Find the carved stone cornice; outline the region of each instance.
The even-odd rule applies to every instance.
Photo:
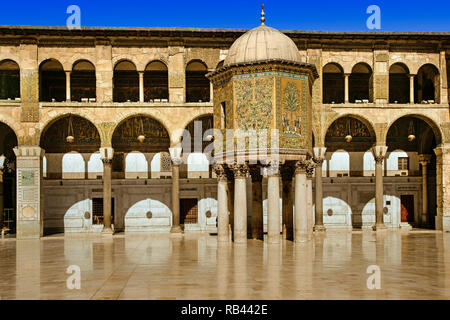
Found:
[[[247,174],[249,171],[247,164],[241,164],[235,163],[230,165],[229,166],[231,170],[233,170],[235,179],[240,178],[246,178]]]

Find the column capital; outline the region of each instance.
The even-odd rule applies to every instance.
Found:
[[[220,164],[214,164],[213,166],[213,170],[215,173],[218,181],[228,181],[228,178],[225,169],[224,165]]]
[[[419,157],[419,161],[422,166],[426,166],[429,162],[430,164],[431,158],[431,154],[420,154]]]
[[[295,174],[303,173],[306,174],[306,172],[308,165],[308,161],[306,155],[305,156],[301,156],[299,160],[295,163]]]
[[[311,160],[309,160],[306,168],[306,173],[307,179],[312,179],[313,173],[314,173],[315,165],[313,161]]]
[[[385,158],[388,147],[386,146],[374,146],[371,151],[374,157],[376,163],[382,163]]]
[[[246,178],[247,174],[249,170],[247,164],[243,164],[235,163],[230,165],[229,166],[232,171],[233,169],[235,179],[238,178]]]
[[[172,163],[173,165],[178,166],[182,163],[182,159],[181,155],[182,151],[182,147],[178,146],[174,147],[169,148],[169,152],[171,157]]]
[[[4,169],[4,167],[6,163],[6,157],[3,155],[1,155],[0,158],[0,174],[2,174]]]

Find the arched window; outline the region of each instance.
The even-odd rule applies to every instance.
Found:
[[[426,64],[419,69],[417,74],[414,78],[414,97],[415,103],[440,103],[440,77],[438,69],[434,66],[430,64]]]
[[[137,179],[141,178],[148,179],[148,163],[146,159],[144,154],[139,152],[133,152],[126,155],[125,161],[125,179]]]
[[[389,74],[389,103],[400,103],[404,104],[410,102],[410,87],[409,70],[405,64],[399,63],[395,63],[390,67]]]
[[[205,154],[201,153],[190,153],[187,159],[188,178],[209,178],[209,162]]]
[[[102,176],[103,174],[103,164],[101,160],[101,156],[99,152],[92,154],[88,162],[88,178],[91,179],[97,179],[97,178]]]
[[[353,67],[351,75],[349,77],[349,102],[353,103],[358,102],[364,102],[365,99],[369,102],[373,102],[373,95],[372,74],[372,70],[370,66],[364,63],[358,63]]]
[[[39,74],[40,86],[40,101],[47,102],[55,101],[56,102],[61,102],[66,101],[66,75],[64,71],[63,67],[60,62],[54,59],[50,59],[41,63],[40,68]]]
[[[129,61],[122,61],[115,65],[114,72],[113,102],[139,102],[139,75],[134,64]]]
[[[86,60],[77,61],[73,66],[71,74],[71,100],[80,102],[85,99],[96,99],[96,78],[95,69],[94,65],[90,62]]]
[[[11,60],[4,60],[0,62],[0,100],[2,99],[6,100],[7,99],[15,100],[16,98],[20,98],[20,71],[19,67],[17,63]]]
[[[159,61],[153,61],[147,65],[144,74],[144,100],[147,102],[168,101],[169,97],[168,82],[168,71],[167,66],[163,63]]]
[[[350,174],[350,158],[349,153],[343,150],[338,150],[333,153],[331,158],[330,161],[330,177],[342,177],[349,176]]]
[[[81,154],[76,152],[71,152],[67,153],[63,156],[62,163],[62,179],[85,179],[85,162]]]
[[[331,104],[332,103],[344,103],[345,85],[344,73],[342,67],[339,65],[334,63],[330,63],[325,65],[323,69],[323,103]]]
[[[202,62],[198,61],[192,61],[187,65],[186,70],[186,102],[210,102],[210,84],[209,80],[204,76],[208,73],[206,65]]]

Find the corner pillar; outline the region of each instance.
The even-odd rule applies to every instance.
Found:
[[[21,146],[13,149],[16,156],[17,171],[16,169],[17,179],[17,205],[16,209],[17,221],[17,239],[35,239],[43,236],[43,201],[42,178],[42,160],[45,152],[42,148],[35,146]]]

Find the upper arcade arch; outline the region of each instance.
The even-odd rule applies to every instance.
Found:
[[[42,62],[39,67],[39,100],[43,102],[53,102],[51,101],[59,102],[66,101],[66,75],[62,64],[56,59],[51,58]]]
[[[132,61],[128,60],[120,60],[115,64],[113,74],[113,102],[139,102],[139,75],[136,66]]]
[[[323,66],[322,72],[323,76],[322,82],[323,80],[323,103],[328,104],[333,103],[337,104],[340,103],[344,103],[345,89],[345,83],[344,70],[340,64],[333,62],[331,62]]]
[[[186,80],[185,86],[186,90],[186,102],[210,102],[210,82],[205,76],[208,72],[208,67],[203,61],[199,60],[191,60],[186,66],[185,74]]]
[[[96,99],[96,72],[94,64],[88,60],[83,59],[77,61],[73,64],[72,69],[70,76],[71,92],[71,101],[76,101],[80,102],[83,99]]]
[[[18,64],[13,60],[10,59],[0,60],[0,100],[4,100],[8,99],[15,100],[16,98],[20,98],[21,94],[20,93],[20,68]]]
[[[396,62],[390,66],[389,73],[389,103],[410,103],[410,71],[406,64],[400,62]]]

